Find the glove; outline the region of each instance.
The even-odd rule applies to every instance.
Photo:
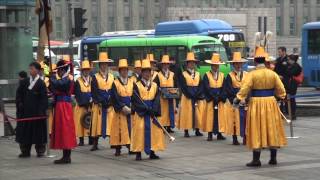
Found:
[[[233,107],[238,107],[240,102],[240,100],[236,98],[233,100]]]
[[[124,106],[122,109],[122,113],[126,115],[132,114],[131,113],[131,108],[127,107],[129,106]]]

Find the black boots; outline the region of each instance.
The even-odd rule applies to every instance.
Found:
[[[94,151],[98,150],[98,143],[99,137],[94,137],[93,140],[93,145],[91,149],[90,150],[90,151]]]
[[[196,128],[195,131],[195,135],[198,136],[202,136],[204,135],[200,132],[199,128]]]
[[[142,160],[141,153],[142,152],[137,152],[136,155],[136,161],[141,161]]]
[[[239,141],[238,143],[237,135],[234,135],[232,136],[233,140],[233,145],[240,145]]]
[[[154,151],[151,151],[149,158],[152,159],[160,159],[160,157],[156,155]]]
[[[207,142],[208,141],[212,141],[213,140],[213,136],[212,132],[208,132]]]
[[[246,166],[251,167],[260,167],[261,165],[260,156],[261,152],[259,151],[253,151],[253,160],[249,163],[246,164]]]
[[[121,146],[116,146],[115,149],[116,149],[115,156],[120,156],[121,154]]]
[[[71,162],[71,150],[63,150],[63,157],[61,159],[57,160],[54,161],[54,164],[70,164]]]
[[[93,145],[93,140],[94,138],[90,136],[88,137],[89,141],[88,145],[89,143],[89,145]]]
[[[277,149],[270,149],[270,158],[269,165],[277,165]]]
[[[226,138],[219,132],[217,135],[217,140],[226,140]]]
[[[168,133],[174,133],[174,131],[172,130],[170,126],[167,126],[165,127]]]
[[[244,134],[243,139],[243,145],[246,145],[246,136]]]
[[[78,146],[84,146],[84,137],[79,137],[79,141]]]
[[[188,130],[184,130],[184,137],[188,138],[189,137],[190,137]]]

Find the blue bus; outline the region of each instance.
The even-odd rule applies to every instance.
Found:
[[[302,30],[302,41],[301,48],[302,64],[304,71],[304,78],[306,85],[307,85],[319,88],[320,86],[320,22],[312,22],[310,23],[304,24]]]
[[[243,57],[246,57],[247,49],[245,41],[243,32],[239,30],[235,29],[228,23],[224,21],[217,19],[201,19],[199,20],[178,21],[174,21],[162,22],[157,24],[155,30],[155,36],[168,35],[184,35],[188,34],[193,35],[201,35],[210,36],[220,40],[223,44],[226,50],[227,55],[230,60],[234,51],[238,51],[242,53]]]
[[[134,31],[124,31],[106,32],[104,33],[100,36],[90,36],[82,38],[81,41],[79,48],[79,59],[82,60],[87,57],[89,60],[97,60],[98,58],[99,49],[99,45],[102,41],[110,39],[113,39],[127,37],[147,37],[154,36],[154,30],[136,30]]]

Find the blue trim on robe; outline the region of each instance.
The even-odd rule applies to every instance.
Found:
[[[244,106],[240,106],[239,108],[240,118],[240,136],[243,137],[245,136],[246,122],[246,113],[245,108]]]
[[[196,121],[195,108],[195,104],[197,100],[193,98],[194,99],[191,99],[192,105],[192,127],[195,128]],[[190,95],[193,97],[195,97],[197,95],[199,88],[199,86],[187,86],[188,92],[190,92]]]
[[[124,96],[126,97],[118,96],[120,97],[120,101],[124,103],[126,106],[131,107],[131,97],[129,96]],[[127,115],[127,123],[129,135],[130,138],[131,136],[131,115],[129,115],[131,114]]]
[[[215,106],[218,105],[216,101],[218,100],[214,99],[213,108],[214,112],[213,121],[214,122],[213,125],[213,132],[215,135],[219,133],[219,128],[218,109],[215,109]],[[219,96],[220,94],[221,88],[210,88],[210,92],[208,93],[215,95],[215,96]]]
[[[251,93],[252,97],[267,97],[274,96],[274,89],[255,89],[251,91],[252,95]]]
[[[144,118],[145,122],[144,137],[144,150],[147,155],[150,155],[151,151],[151,124],[150,117],[151,119],[150,115],[146,114],[145,114]],[[152,107],[153,105],[153,101],[149,101],[145,100],[144,102],[148,107]]]
[[[101,129],[102,127],[101,133],[103,138],[106,138],[107,136],[107,108],[101,107],[102,111],[102,117],[101,122],[102,120],[102,125]],[[101,90],[99,88],[98,92],[100,96],[101,95],[106,101],[108,101],[110,97],[110,93],[109,91]]]

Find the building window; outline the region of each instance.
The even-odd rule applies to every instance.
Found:
[[[308,0],[304,0],[304,2],[303,0],[304,4],[308,4]]]
[[[141,29],[145,29],[145,22],[143,21],[145,21],[144,18],[145,17],[140,17],[139,20],[139,28]]]
[[[277,35],[280,35],[281,33],[281,18],[282,17],[278,16],[276,18],[276,31]]]
[[[56,38],[58,39],[62,39],[63,38],[62,35],[63,37],[62,32],[62,18],[61,17],[56,17],[55,20],[56,27],[55,25],[56,29],[55,31],[56,33]]]
[[[280,0],[275,1],[278,3],[276,4],[280,4]]]
[[[262,32],[262,17],[258,17],[258,32]]]
[[[293,5],[294,4],[294,0],[290,0],[290,4]]]
[[[317,4],[320,4],[320,0],[317,0]]]
[[[295,17],[293,16],[294,17],[290,17],[290,35],[295,35]]]
[[[259,3],[264,3],[264,0],[259,0]]]
[[[100,33],[99,30],[100,32],[98,22],[98,17],[92,17],[92,25],[93,29],[92,32],[94,35],[98,35]]]
[[[130,30],[130,17],[124,17],[124,26],[125,30]]]
[[[124,3],[129,3],[129,0],[124,0]]]
[[[317,21],[320,21],[320,16],[318,16],[317,19]]]
[[[154,23],[155,25],[160,22],[160,17],[156,16],[155,18],[154,16]]]
[[[108,17],[108,28],[107,26],[108,31],[115,31],[115,18],[113,17]]]

